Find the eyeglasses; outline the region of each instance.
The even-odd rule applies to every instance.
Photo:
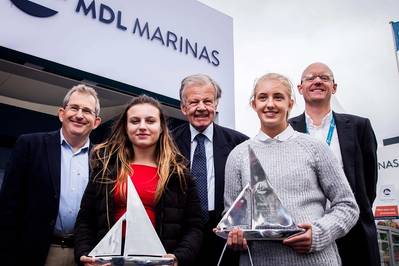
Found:
[[[80,107],[79,105],[71,104],[72,105],[67,105],[66,108],[67,109],[72,112],[74,113],[78,113],[80,109],[81,111],[82,109],[82,114],[85,116],[96,116],[96,112],[87,107]]]
[[[312,82],[317,78],[320,78],[321,81],[326,82],[333,81],[333,77],[329,75],[324,74],[322,75],[309,75],[304,77],[303,80],[303,81],[307,81]]]

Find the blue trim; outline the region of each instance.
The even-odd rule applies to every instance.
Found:
[[[328,146],[330,146],[335,127],[336,126],[334,116],[332,115],[330,122],[329,130],[327,135],[326,142]],[[305,123],[305,133],[308,134],[309,134],[309,132],[306,122]]]
[[[399,22],[391,22],[392,27],[393,31],[394,38],[396,51],[399,51]]]
[[[77,69],[73,68],[44,59],[4,47],[0,45],[0,58],[11,62],[23,65],[27,62],[43,67],[43,71],[63,76],[77,81],[88,80],[95,82],[100,86],[110,90],[119,92],[134,96],[142,94],[146,94],[157,99],[163,104],[180,109],[180,101],[176,99],[153,92],[140,88],[110,79],[97,75]]]
[[[22,11],[32,16],[41,18],[45,18],[50,17],[57,14],[59,12],[54,10],[53,10],[44,6],[37,4],[27,0],[11,0],[12,3]]]

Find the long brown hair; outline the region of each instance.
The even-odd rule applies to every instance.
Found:
[[[118,187],[122,197],[126,198],[126,183],[128,176],[132,174],[130,164],[134,158],[134,153],[133,146],[128,137],[127,132],[127,112],[133,106],[141,104],[150,104],[159,110],[161,129],[161,133],[155,150],[158,167],[157,173],[159,177],[159,180],[155,194],[155,202],[158,202],[163,193],[171,175],[175,173],[178,175],[181,189],[185,190],[187,185],[185,177],[185,173],[187,169],[185,160],[176,147],[170,135],[167,125],[166,119],[159,102],[155,99],[146,95],[140,95],[132,100],[127,106],[114,125],[112,129],[110,137],[104,142],[96,146],[93,150],[92,168],[99,167],[101,169],[95,178],[97,182],[106,183],[114,183],[114,189]]]

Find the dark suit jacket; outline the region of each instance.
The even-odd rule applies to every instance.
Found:
[[[214,123],[213,138],[213,149],[215,178],[215,206],[214,219],[205,226],[203,243],[200,256],[198,258],[196,265],[205,265],[209,266],[216,265],[223,248],[225,241],[214,234],[212,230],[221,219],[224,208],[224,195],[225,165],[228,155],[235,146],[248,139],[247,136],[234,130],[220,126]],[[190,161],[191,143],[191,134],[189,124],[185,123],[171,132],[180,151],[188,161]],[[237,262],[237,254],[228,253],[224,256],[223,265],[234,266]]]
[[[369,120],[365,118],[347,114],[340,114],[333,112],[339,141],[345,174],[348,180],[360,209],[360,214],[358,222],[347,235],[337,240],[337,244],[343,265],[380,265],[380,260],[377,236],[376,227],[372,211],[372,205],[376,195],[376,187],[378,171],[377,154],[376,155],[377,144],[375,136]],[[306,131],[305,118],[305,114],[290,119],[289,122],[295,130],[302,132]]]
[[[3,184],[0,193],[0,260],[2,265],[19,265],[26,264],[43,266],[46,259],[58,213],[59,206],[61,158],[60,137],[60,131],[55,132],[21,135],[17,141],[10,160],[5,172]]]
[[[214,170],[215,168],[215,209],[216,217],[221,218],[221,215],[224,209],[224,179],[225,165],[228,155],[235,146],[248,139],[247,136],[234,130],[220,126],[214,123],[213,142]],[[177,145],[180,151],[188,161],[190,161],[191,143],[191,134],[188,122],[172,131],[172,134]]]

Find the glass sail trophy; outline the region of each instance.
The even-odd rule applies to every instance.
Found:
[[[163,257],[166,252],[147,214],[140,198],[129,176],[128,180],[127,211],[114,225],[97,245],[89,254],[89,256],[96,258],[96,262],[100,264],[110,263],[115,266],[130,265],[172,265],[174,261],[172,258],[167,258]],[[123,237],[122,235],[123,221],[126,221],[126,228],[125,241],[122,241]]]
[[[228,233],[234,228],[239,228],[243,230],[244,236],[247,240],[280,240],[299,232],[303,232],[304,230],[296,226],[291,216],[275,192],[265,172],[251,147],[248,146],[249,151],[250,173],[250,183],[247,184],[218,224],[215,233],[221,237],[227,239]]]

